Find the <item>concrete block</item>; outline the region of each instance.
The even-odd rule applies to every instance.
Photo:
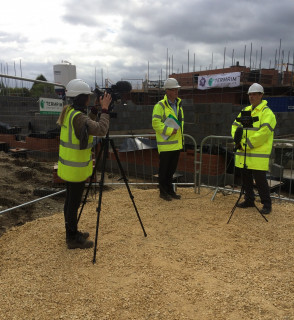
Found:
[[[195,112],[202,113],[209,113],[210,111],[210,104],[197,104],[193,106],[195,107],[194,108]]]
[[[213,113],[232,113],[232,104],[221,104],[215,103],[217,104],[210,104],[210,112]]]

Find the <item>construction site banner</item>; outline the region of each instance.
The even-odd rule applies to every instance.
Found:
[[[41,98],[41,97],[39,98],[40,114],[60,114],[63,108],[63,100],[61,99],[57,99]]]
[[[198,78],[198,89],[203,90],[214,88],[225,87],[236,87],[240,85],[240,79],[241,73],[239,72],[235,72],[233,73],[229,73],[219,74],[200,76]]]

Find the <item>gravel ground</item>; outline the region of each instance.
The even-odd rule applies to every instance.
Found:
[[[146,190],[131,188],[141,218],[147,234],[145,238],[126,188],[122,187],[103,191],[96,260],[93,265],[93,249],[83,250],[67,250],[65,242],[63,215],[60,210],[53,215],[40,218],[8,230],[0,237],[0,264],[1,280],[0,319],[51,319],[110,319],[115,320],[172,319],[231,320],[264,319],[287,320],[294,319],[294,248],[293,237],[294,231],[293,204],[275,201],[267,223],[255,208],[237,209],[228,225],[227,223],[231,210],[237,199],[237,195],[224,195],[219,192],[211,202],[213,192],[203,188],[200,195],[187,188],[178,188],[183,200],[167,202],[160,199],[156,189]],[[94,241],[97,216],[97,199],[91,197],[84,209],[80,222],[80,229],[90,231],[90,238]]]

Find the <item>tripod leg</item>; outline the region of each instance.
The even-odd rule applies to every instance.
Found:
[[[97,243],[98,239],[98,234],[100,218],[101,207],[103,190],[105,173],[106,162],[107,154],[108,156],[109,145],[107,140],[105,139],[103,139],[101,150],[103,153],[102,163],[101,174],[101,178],[99,184],[99,197],[97,211],[96,233],[95,237],[95,241],[93,259],[93,264],[97,263],[96,262]]]
[[[239,197],[236,202],[233,208],[232,209],[231,214],[227,222],[227,224],[229,223],[236,208],[241,198],[244,193],[244,189],[242,185],[241,191]],[[257,210],[260,214],[266,221],[267,222],[269,221],[266,218],[260,211],[257,207],[255,203],[254,204],[254,205]]]
[[[79,222],[80,218],[81,215],[84,207],[85,206],[88,195],[90,189],[95,176],[98,164],[99,161],[102,153],[103,147],[103,142],[101,143],[101,147],[100,149],[97,157],[95,161],[95,166],[89,182],[89,184],[87,188],[85,196],[78,216],[77,223]]]
[[[127,179],[124,171],[118,156],[114,143],[112,139],[110,139],[110,143],[112,148],[118,165],[123,179],[134,207],[139,221],[145,237],[147,237],[147,235],[146,233],[142,222],[138,211],[134,200],[134,196],[132,194],[128,184],[128,180]]]
[[[262,214],[255,204],[254,203],[255,207],[260,214],[266,221],[267,222],[268,222],[267,218]]]
[[[231,214],[227,222],[227,224],[229,223],[237,206],[241,198],[244,193],[244,189],[242,185],[241,190],[239,196],[233,208],[232,209]]]

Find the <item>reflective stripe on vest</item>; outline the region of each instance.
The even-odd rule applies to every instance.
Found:
[[[69,166],[77,168],[81,168],[86,167],[88,166],[91,160],[90,160],[86,162],[76,162],[68,160],[65,160],[60,157],[59,156],[59,161],[63,164]]]
[[[77,150],[81,150],[80,147],[80,145],[73,144],[69,142],[60,141],[60,144],[64,147],[73,149]],[[85,149],[91,149],[93,145],[93,143],[89,143]]]
[[[270,158],[270,155],[268,154],[260,154],[246,153],[246,159],[247,157],[250,158],[248,157],[253,158]],[[236,155],[243,156],[245,157],[245,152],[236,152]]]
[[[261,126],[261,127],[266,126],[270,129],[269,130],[273,132],[274,130],[270,125],[269,123],[263,123]]]
[[[160,100],[159,104],[163,109],[163,111],[165,111],[165,106],[164,105]],[[165,112],[164,113],[162,118],[162,122],[164,122],[165,121],[167,117],[166,118]]]
[[[156,133],[156,137],[158,149],[159,152],[166,151],[180,150],[183,146],[183,137],[182,133],[183,129],[183,121],[184,117],[182,113],[182,110],[181,103],[180,99],[177,99],[177,109],[179,114],[177,115],[176,113],[176,116],[181,123],[181,126],[178,131],[177,134],[171,136],[166,140],[162,138],[162,135],[166,135],[168,129],[171,129],[167,126],[163,126],[162,134]],[[160,107],[157,111],[161,113],[159,114],[154,114],[152,118],[153,119],[160,119],[162,123],[164,123],[170,113],[173,114],[174,110],[171,113],[170,107],[166,100],[166,95],[165,98],[156,104],[162,108],[162,112],[159,111]]]
[[[80,140],[76,137],[73,125],[73,120],[76,115],[82,112],[72,109],[67,112],[61,129],[60,138],[59,154],[58,167],[58,171],[57,173],[59,177],[66,181],[75,182],[79,182],[84,181],[91,176],[93,168],[91,149],[93,142],[93,136],[89,136],[87,147],[86,149],[80,149]]]
[[[173,140],[175,141],[167,141],[157,142],[158,145],[168,145],[177,144],[178,142],[178,140]]]

